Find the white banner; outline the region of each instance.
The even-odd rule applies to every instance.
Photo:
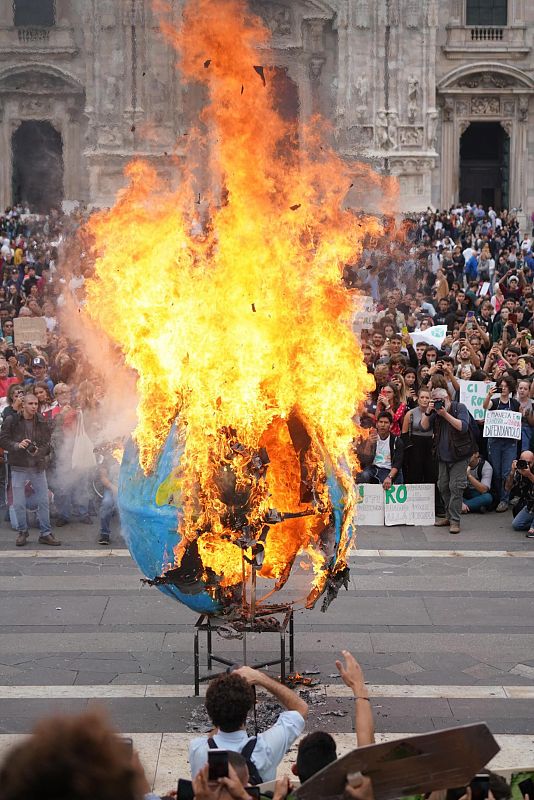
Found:
[[[357,525],[367,525],[371,526],[384,525],[388,526],[399,525],[413,525],[424,526],[433,525],[435,519],[434,484],[406,484],[394,485],[386,491],[380,484],[359,484],[358,489],[361,500],[357,506]]]
[[[418,343],[422,342],[428,345],[432,345],[438,348],[440,348],[447,334],[447,325],[435,325],[423,331],[415,331],[409,334],[413,342],[414,346]]]
[[[485,419],[483,437],[489,437],[504,438],[521,440],[521,413],[508,410],[495,410],[493,411],[487,411]]]
[[[379,484],[358,484],[357,488],[362,502],[357,503],[357,525],[384,525],[384,488]]]
[[[486,412],[482,406],[489,389],[495,385],[495,382],[487,383],[483,381],[473,381],[459,380],[460,388],[460,402],[466,406],[472,417],[476,420],[484,420]]]

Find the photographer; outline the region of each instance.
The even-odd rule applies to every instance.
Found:
[[[467,483],[467,470],[468,462],[476,448],[470,430],[469,412],[463,403],[452,403],[446,389],[437,388],[432,390],[429,404],[421,419],[421,430],[433,429],[436,454],[439,466],[438,487],[445,506],[447,517],[436,521],[436,527],[449,526],[450,534],[458,534],[460,530],[460,521],[463,493]]]
[[[513,529],[517,531],[527,531],[527,538],[534,538],[534,475],[532,471],[534,464],[534,452],[525,449],[521,454],[519,459],[512,462],[511,470],[506,480],[506,487],[510,494],[510,500],[515,514],[512,524]]]
[[[50,453],[50,430],[48,424],[38,413],[38,400],[31,392],[24,397],[21,413],[11,414],[4,419],[0,434],[0,447],[8,452],[8,463],[11,469],[13,504],[17,522],[17,535],[16,546],[20,547],[25,545],[28,539],[27,516],[25,487],[29,483],[32,488],[37,506],[37,512],[40,528],[39,543],[58,547],[61,543],[51,534],[48,487],[45,470],[46,460]]]

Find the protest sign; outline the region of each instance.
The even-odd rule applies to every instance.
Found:
[[[15,345],[19,346],[23,344],[38,345],[47,345],[47,333],[46,322],[43,317],[18,317],[13,320],[14,326],[14,331]]]
[[[478,297],[479,296],[484,296],[488,293],[490,286],[490,282],[483,282],[481,286],[479,288],[477,292]]]
[[[389,490],[385,490],[384,505],[384,525],[389,526],[404,524],[409,525],[429,525],[435,522],[434,505],[434,484],[400,484],[392,486]]]
[[[360,332],[364,329],[371,329],[376,318],[376,305],[372,296],[365,296],[357,295],[355,298],[355,303],[356,311],[353,317],[353,330],[356,332]]]
[[[440,348],[447,334],[447,325],[435,325],[423,331],[416,331],[409,333],[414,345],[421,342]]]
[[[487,437],[505,438],[521,440],[521,413],[508,410],[497,410],[493,411],[487,411],[484,426],[483,436]]]
[[[357,525],[384,525],[384,488],[379,484],[359,484],[357,488],[361,501],[357,506]]]
[[[476,420],[484,420],[486,412],[483,407],[483,403],[490,387],[496,386],[494,382],[488,383],[481,381],[473,381],[459,380],[460,388],[460,402],[466,406],[472,417]]]

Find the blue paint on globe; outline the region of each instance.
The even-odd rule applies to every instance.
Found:
[[[173,549],[181,540],[177,531],[179,510],[175,505],[157,505],[156,494],[160,485],[165,481],[179,462],[183,450],[178,446],[173,426],[150,475],[146,476],[140,466],[138,449],[131,439],[126,446],[122,461],[119,478],[118,503],[123,534],[132,557],[143,574],[150,579],[160,576],[173,560]],[[163,593],[179,601],[198,613],[215,613],[221,609],[221,605],[212,599],[200,581],[192,594],[185,593],[172,584],[157,586]]]
[[[123,534],[131,555],[143,574],[151,580],[162,575],[174,561],[173,550],[180,541],[178,526],[181,509],[175,505],[167,504],[159,505],[156,500],[158,489],[178,465],[183,451],[176,438],[173,426],[151,473],[146,476],[140,466],[138,448],[132,440],[127,443],[121,465],[119,480],[118,503]],[[199,613],[216,614],[224,607],[207,592],[203,581],[199,578],[185,593],[172,583],[156,586],[160,591]],[[335,541],[334,552],[328,567],[335,565],[346,509],[346,490],[330,466],[326,464],[326,474],[330,500],[332,505]],[[352,525],[349,529],[349,537],[353,534]]]

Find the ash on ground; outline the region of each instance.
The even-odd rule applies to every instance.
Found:
[[[333,698],[327,699],[325,687],[318,685],[311,688],[304,688],[297,690],[299,694],[306,702],[310,709],[310,716],[315,724],[311,727],[321,726],[323,718],[329,718],[329,725],[332,721],[332,717],[344,717],[350,713],[346,699]],[[246,728],[248,736],[253,736],[266,730],[275,724],[279,716],[285,709],[273,699],[260,697],[256,705],[256,722],[252,711],[249,715]],[[192,710],[185,731],[203,734],[210,732],[213,728],[203,704]],[[331,706],[341,706],[340,710]],[[327,725],[326,721],[322,724]]]

